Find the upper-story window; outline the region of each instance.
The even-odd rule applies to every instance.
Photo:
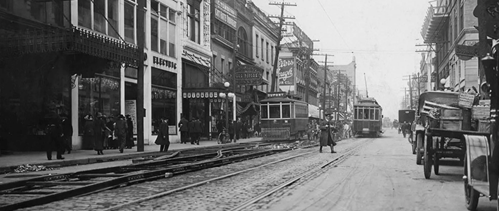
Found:
[[[248,56],[248,49],[247,44],[248,46],[248,41],[247,34],[245,29],[241,27],[241,28],[238,29],[238,42],[237,42],[239,47],[238,51],[242,54],[246,56]],[[257,41],[258,43],[258,40]]]
[[[34,21],[57,26],[62,27],[70,27],[71,24],[67,17],[70,17],[71,3],[70,1],[60,1],[62,0],[54,1],[45,1],[23,0],[25,1],[17,0],[0,0],[0,11],[10,13],[20,17]]]
[[[175,33],[176,29],[175,18],[176,11],[156,1],[152,1],[151,4],[151,50],[158,52],[164,55],[167,55],[171,57],[175,57]]]
[[[188,18],[187,27],[187,34],[189,39],[199,44],[200,44],[200,2],[197,0],[188,0],[187,7],[187,13]]]
[[[266,42],[266,62],[269,63],[269,44],[270,43]]]
[[[261,50],[260,48],[261,52],[261,60],[264,61],[264,40],[265,39],[261,38]]]
[[[119,18],[118,9],[118,0],[102,0],[98,1],[84,0],[78,0],[78,25],[110,36],[118,38],[118,34],[119,26],[118,22]],[[125,4],[125,14],[127,14],[127,7]],[[133,2],[130,6],[134,9]],[[134,12],[132,17],[134,19]]]
[[[259,35],[257,33],[256,35],[255,44],[255,48],[256,58],[260,57],[259,56],[259,41],[258,43],[259,39]]]

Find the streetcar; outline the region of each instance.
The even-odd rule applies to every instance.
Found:
[[[354,136],[364,136],[379,137],[382,132],[382,119],[383,117],[382,112],[382,108],[374,98],[364,98],[360,99],[358,103],[354,105],[354,115],[352,132],[354,133]]]
[[[301,139],[306,134],[308,119],[308,105],[306,102],[288,97],[285,92],[279,92],[275,93],[269,93],[268,98],[260,101],[261,123],[261,135],[264,141],[275,140],[294,140]]]

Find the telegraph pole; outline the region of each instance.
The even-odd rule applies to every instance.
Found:
[[[145,44],[144,37],[145,39],[144,30],[144,24],[137,24],[137,41],[138,47],[137,51],[138,55],[137,62],[138,67],[137,88],[137,101],[136,105],[137,105],[136,109],[137,123],[137,152],[144,152],[144,118],[145,114],[144,103],[144,58],[144,48]],[[144,14],[145,0],[138,0],[137,15],[137,23],[144,23]]]
[[[284,14],[284,10],[285,6],[297,6],[297,5],[293,3],[289,3],[282,1],[284,2],[278,3],[280,2],[270,2],[269,5],[276,5],[281,6],[281,12],[280,16],[275,16],[269,15],[270,18],[277,18],[279,19],[278,38],[276,48],[276,52],[274,60],[273,71],[273,75],[271,83],[272,83],[271,89],[271,93],[277,91],[278,86],[277,81],[277,70],[279,58],[279,54],[281,47],[280,41],[281,43],[283,37],[282,32],[282,28],[285,23],[284,20],[287,19],[294,19],[294,17],[290,16],[285,17]]]
[[[323,110],[323,117],[325,117],[326,105],[326,95],[327,75],[328,69],[327,64],[328,66],[327,58],[329,54],[312,54],[315,55],[323,55],[325,56],[324,67],[324,81],[323,98],[322,106]]]

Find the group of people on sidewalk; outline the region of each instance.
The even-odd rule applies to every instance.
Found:
[[[260,123],[258,123],[252,128],[248,122],[240,120],[242,119],[240,118],[239,117],[237,121],[229,121],[228,124],[229,122],[228,128],[226,128],[224,120],[218,120],[216,123],[216,127],[218,132],[218,136],[219,140],[221,137],[219,136],[225,136],[228,132],[228,137],[222,137],[225,138],[223,139],[228,138],[229,142],[234,142],[234,144],[238,140],[242,138],[250,138],[254,135],[258,136],[261,132]]]
[[[129,115],[125,118],[124,114],[121,114],[115,117],[107,117],[98,112],[95,119],[90,113],[84,117],[84,121],[83,142],[87,144],[91,144],[94,146],[86,146],[86,148],[92,148],[96,151],[98,155],[103,155],[103,149],[118,149],[122,154],[125,148],[130,148],[134,147],[133,134],[133,121]]]
[[[191,142],[190,143],[194,145],[195,144],[199,145],[199,143],[202,133],[203,129],[203,125],[199,118],[195,117],[190,121],[189,121],[183,116],[182,115],[181,119],[178,124],[180,135],[181,143],[186,145],[189,140]]]

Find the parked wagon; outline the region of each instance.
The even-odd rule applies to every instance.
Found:
[[[306,134],[309,115],[308,110],[308,104],[303,101],[286,97],[285,93],[276,95],[278,97],[273,97],[266,99],[260,101],[261,123],[261,135],[264,140],[294,140],[301,139]]]
[[[417,124],[419,125],[416,130],[416,141],[417,145],[416,160],[417,164],[423,164],[425,178],[430,179],[432,166],[435,174],[439,175],[439,167],[443,158],[457,158],[461,162],[465,160],[466,144],[466,135],[485,135],[471,129],[471,109],[473,102],[474,96],[469,94],[453,92],[439,91],[434,91],[421,94],[419,99]]]

